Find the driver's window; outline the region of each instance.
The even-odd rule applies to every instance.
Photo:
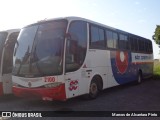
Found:
[[[75,21],[70,24],[69,32],[70,36],[71,37],[67,39],[66,52],[66,72],[70,72],[75,71],[79,69],[83,63],[86,55],[87,41],[87,23],[82,21]]]

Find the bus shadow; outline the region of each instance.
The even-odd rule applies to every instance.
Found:
[[[153,80],[160,80],[160,75],[155,75],[157,74],[153,75],[152,79],[153,77]]]
[[[1,95],[0,98],[0,102],[4,102],[7,103],[5,102],[17,101],[19,99],[21,99],[17,97],[12,94],[8,94],[10,95]]]
[[[137,86],[138,85],[134,83],[136,82],[133,82],[129,83],[122,85],[117,86],[105,89],[106,90],[101,91],[97,99],[93,99],[93,100],[86,99],[82,96],[80,96],[73,98],[69,99],[66,101],[45,101],[38,99],[27,99],[29,100],[25,101],[25,105],[29,106],[33,106],[31,107],[35,109],[33,110],[41,110],[41,107],[42,109],[47,111],[47,110],[51,111],[50,110],[54,111],[58,113],[61,111],[66,111],[70,113],[71,112],[76,111],[75,107],[80,107],[80,105],[87,104],[85,105],[89,105],[96,102],[98,98],[99,99],[102,99],[107,96],[111,96],[117,94],[119,94],[119,92],[123,92],[123,90],[125,90],[131,87]],[[144,80],[143,80],[141,85],[143,85],[143,83],[148,81],[151,79],[146,79]]]

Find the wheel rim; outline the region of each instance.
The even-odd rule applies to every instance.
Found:
[[[96,84],[97,83],[92,83],[90,89],[91,94],[96,95],[98,90],[98,88]]]

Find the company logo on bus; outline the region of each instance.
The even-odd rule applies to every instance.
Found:
[[[121,51],[117,51],[116,54],[116,64],[118,71],[122,74],[124,74],[126,71],[128,67],[128,53],[126,52]]]

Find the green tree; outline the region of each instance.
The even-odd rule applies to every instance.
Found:
[[[152,37],[155,42],[160,45],[160,25],[157,25],[156,29],[155,30],[154,35]]]

